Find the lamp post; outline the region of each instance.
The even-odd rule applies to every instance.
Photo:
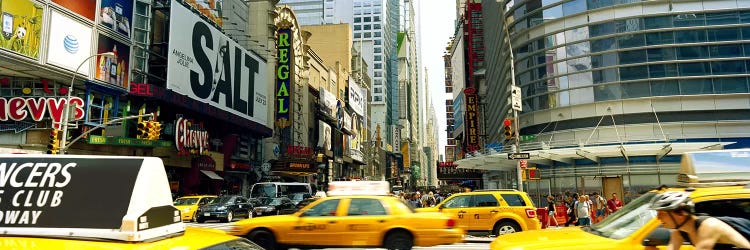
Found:
[[[104,52],[106,53],[101,53],[90,56],[84,59],[74,72],[71,81],[68,91],[66,99],[65,107],[63,116],[61,118],[61,128],[62,132],[61,145],[60,144],[61,149],[57,154],[64,154],[67,149],[66,142],[67,144],[68,125],[68,121],[70,113],[70,101],[72,97],[73,86],[75,81],[75,77],[78,72],[83,65],[90,59],[99,56],[103,56],[109,58],[116,58],[116,54],[113,52]]]

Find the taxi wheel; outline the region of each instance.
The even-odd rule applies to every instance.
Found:
[[[413,240],[412,236],[408,233],[404,231],[397,231],[393,232],[389,232],[385,239],[384,248],[391,250],[391,249],[404,250],[408,250],[412,249],[413,245]]]
[[[251,241],[262,247],[263,249],[270,250],[280,250],[284,248],[277,243],[274,236],[271,232],[264,230],[257,230],[250,233],[247,238]]]
[[[498,236],[511,233],[518,232],[522,231],[519,225],[514,222],[505,221],[499,223],[494,226],[492,233],[493,235]]]

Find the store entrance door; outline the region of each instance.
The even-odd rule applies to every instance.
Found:
[[[618,199],[622,199],[623,193],[622,177],[620,176],[616,176],[618,177],[602,177],[603,192],[602,196],[606,198],[607,199],[611,199],[611,195],[616,192]]]

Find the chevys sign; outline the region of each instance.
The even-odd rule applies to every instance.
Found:
[[[46,114],[53,120],[53,128],[58,129],[60,128],[60,122],[63,114],[66,101],[66,98],[46,98],[42,97],[38,98],[32,98],[15,97],[11,98],[0,98],[0,121],[5,121],[9,120],[16,121],[22,121],[29,117],[35,121],[40,121],[47,117]],[[75,107],[75,113],[74,120],[78,120],[84,118],[83,101],[80,97],[71,97],[70,101]]]
[[[209,139],[208,132],[204,130],[200,129],[196,129],[196,126],[194,126],[192,121],[188,119],[178,118],[175,123],[175,145],[178,151],[182,152],[186,152],[192,149],[196,150],[202,154],[204,150],[208,150],[209,146]]]
[[[196,100],[207,103],[226,111],[263,125],[267,125],[267,93],[268,89],[265,72],[266,62],[254,54],[249,52],[184,6],[181,1],[171,0],[170,35],[167,80],[167,88]]]

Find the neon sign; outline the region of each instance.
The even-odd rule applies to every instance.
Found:
[[[287,29],[280,29],[278,32],[278,58],[276,74],[277,81],[276,88],[276,125],[280,128],[288,127],[291,123],[290,118],[290,96],[291,88],[290,79],[291,75],[290,50],[291,30]]]

